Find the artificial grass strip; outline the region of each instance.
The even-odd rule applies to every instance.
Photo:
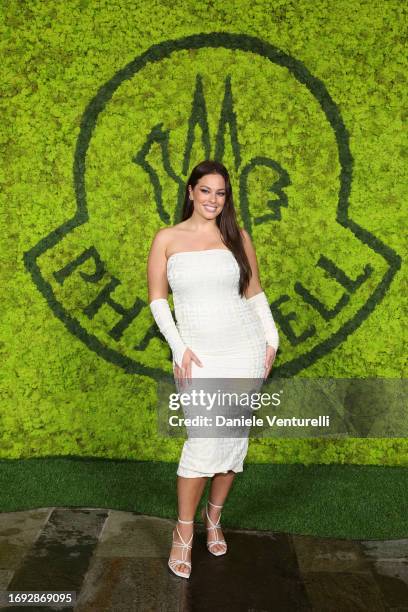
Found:
[[[237,476],[223,513],[223,526],[232,528],[255,529],[296,534],[357,539],[388,539],[408,537],[406,514],[408,506],[408,468],[402,467],[345,465],[259,464],[247,464],[243,473]],[[136,512],[154,516],[176,518],[176,463],[69,457],[49,457],[13,460],[0,460],[0,511],[7,512],[44,507],[97,507]]]

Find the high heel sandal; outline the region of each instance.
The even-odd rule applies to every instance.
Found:
[[[227,545],[225,539],[219,540],[218,538],[213,540],[207,541],[207,548],[209,552],[215,556],[220,556],[226,554],[227,550]],[[202,515],[204,523],[208,521],[211,526],[206,528],[208,530],[213,530],[215,533],[215,538],[217,538],[217,529],[221,528],[220,522],[221,512],[219,516],[216,524],[211,520],[208,514],[208,504],[216,508],[222,508],[223,506],[216,505],[209,501],[208,503],[202,511]],[[226,550],[214,551],[210,549],[216,544],[224,546]]]
[[[176,542],[174,539],[174,531],[173,529],[172,547],[177,547],[182,548],[181,559],[173,559],[169,558],[168,565],[171,571],[176,575],[183,578],[189,578],[191,571],[191,562],[187,561],[185,558],[187,555],[188,550],[192,548],[191,544],[193,537],[193,533],[186,544],[180,533],[177,524],[176,526],[176,530],[181,542]],[[181,564],[187,565],[189,569],[188,573],[180,571],[174,568]],[[185,524],[193,524],[195,521],[185,521],[178,519],[178,523]]]

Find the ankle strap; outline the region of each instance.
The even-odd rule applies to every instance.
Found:
[[[221,508],[224,506],[220,505],[217,505],[208,500],[208,503],[212,506],[217,508]]]
[[[178,518],[178,522],[182,524],[193,524],[194,522],[194,520],[189,521],[185,521]]]

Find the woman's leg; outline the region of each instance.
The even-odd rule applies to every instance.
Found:
[[[178,518],[184,521],[189,521],[194,519],[197,507],[200,500],[207,481],[207,477],[187,478],[179,476],[177,480],[178,504]],[[193,532],[193,524],[188,524],[178,523],[178,529],[184,542],[188,542]],[[181,558],[180,552],[183,550],[178,547],[173,547],[170,556],[171,559]],[[188,568],[185,564],[181,563],[176,566],[177,571],[188,572]],[[181,541],[175,529],[174,532],[174,539],[177,543]],[[191,556],[189,553],[186,558],[187,562],[191,560]]]
[[[212,477],[210,490],[209,495],[209,500],[214,504],[223,506],[230,490],[236,474],[231,470],[226,473],[222,473],[216,474]]]
[[[209,501],[216,505],[223,506],[233,483],[235,476],[235,472],[231,471],[225,474],[223,473],[216,474],[212,477],[209,495]],[[207,508],[208,514],[213,523],[217,524],[220,516],[221,510],[220,508],[214,508],[210,503]],[[211,547],[211,551],[218,552],[225,550],[225,545],[215,544]],[[223,535],[220,527],[217,531],[217,539],[223,539]],[[214,539],[214,530],[209,532],[208,539]]]

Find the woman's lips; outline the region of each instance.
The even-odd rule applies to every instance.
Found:
[[[203,205],[206,210],[210,212],[215,212],[217,208],[216,206],[207,205]]]

